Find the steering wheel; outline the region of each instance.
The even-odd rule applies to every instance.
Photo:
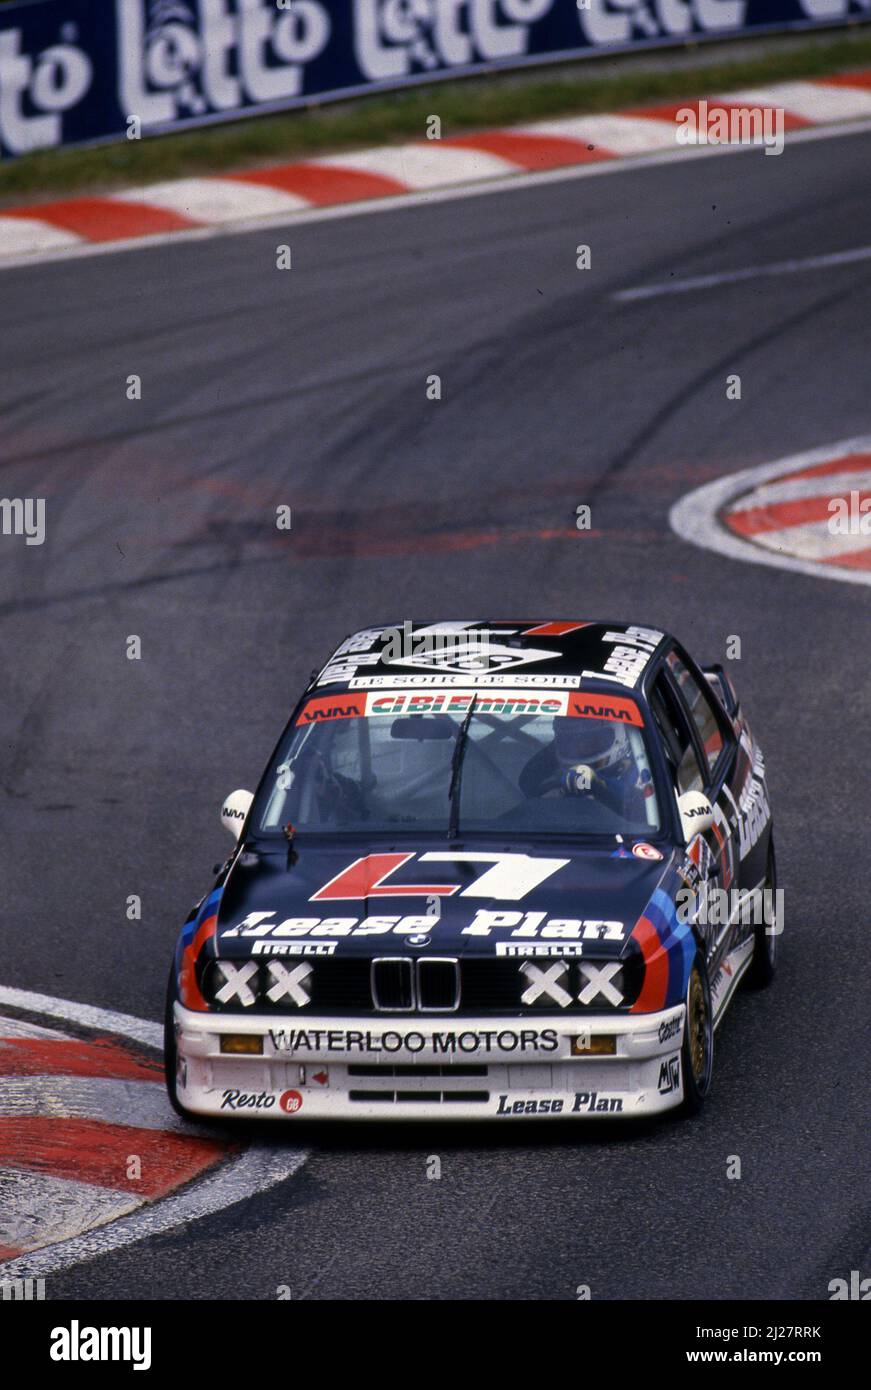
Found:
[[[543,778],[535,789],[527,793],[527,800],[534,800],[539,799],[560,788],[566,774],[563,770],[559,769],[548,774]],[[607,807],[609,803],[606,797],[602,795],[602,785],[597,777],[591,770],[587,769],[591,774],[587,783],[578,785],[575,794],[579,796],[592,796],[595,801]],[[587,767],[579,763],[579,767]]]

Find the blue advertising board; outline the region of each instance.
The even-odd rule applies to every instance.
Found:
[[[706,39],[871,20],[871,0],[29,0],[0,6],[0,158],[16,157],[34,150],[152,134],[461,74]]]

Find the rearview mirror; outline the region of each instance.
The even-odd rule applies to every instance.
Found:
[[[222,806],[220,816],[222,825],[228,830],[236,841],[239,837],[253,801],[253,794],[246,790],[241,789],[233,792],[227,797]]]
[[[426,740],[449,740],[454,734],[457,726],[449,716],[436,714],[427,716],[415,715],[394,719],[391,728],[391,737],[397,739],[421,741]]]
[[[713,824],[713,808],[708,798],[699,791],[688,791],[678,797],[678,806],[685,840],[688,844],[696,834],[708,832]]]

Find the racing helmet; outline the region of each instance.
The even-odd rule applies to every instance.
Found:
[[[588,767],[598,776],[610,779],[621,777],[632,765],[633,759],[626,730],[616,722],[572,717],[557,716],[554,720],[554,746],[561,773],[569,773],[582,766]]]

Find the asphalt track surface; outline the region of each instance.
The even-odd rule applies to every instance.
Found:
[[[610,297],[622,287],[871,245],[871,134],[789,145],[781,158],[742,152],[294,228],[292,272],[275,270],[275,230],[12,271],[1,276],[3,494],[47,498],[48,535],[43,547],[3,541],[0,617],[4,875],[2,982],[157,1020],[175,931],[229,846],[216,814],[230,788],[253,785],[308,672],[348,630],[405,617],[620,617],[673,629],[702,660],[723,660],[728,635],[742,637],[742,658],[730,666],[767,757],[787,915],[778,980],[767,994],[740,993],[717,1039],[714,1091],[700,1119],[629,1128],[562,1125],[313,1129],[289,1122],[269,1141],[312,1147],[297,1176],[257,1200],[50,1278],[50,1297],[272,1298],[283,1284],[297,1297],[570,1298],[586,1283],[595,1298],[826,1298],[828,1281],[868,1267],[868,597],[865,588],[738,563],[688,546],[667,529],[669,504],[709,478],[870,429],[868,263],[622,304]],[[291,535],[275,533],[274,506],[293,506]],[[579,503],[592,506],[593,534],[573,528]],[[726,400],[726,375],[741,373],[742,400]],[[577,244],[592,245],[592,270],[575,269]],[[143,921],[126,921],[130,893],[143,896]],[[442,375],[442,401],[425,399],[428,374]],[[125,659],[128,635],[142,637],[142,661]],[[143,380],[141,403],[124,395],[131,372]],[[728,1156],[741,1157],[742,1180],[726,1179]],[[429,1156],[441,1157],[442,1179],[427,1180]]]

